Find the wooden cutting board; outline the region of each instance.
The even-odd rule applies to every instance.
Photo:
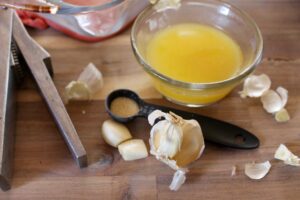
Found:
[[[7,192],[0,192],[0,199],[167,199],[261,199],[266,200],[299,199],[300,168],[287,166],[273,158],[274,153],[280,143],[285,143],[295,154],[300,155],[300,53],[300,2],[296,0],[254,0],[250,1],[232,0],[230,1],[248,12],[257,22],[263,33],[265,45],[264,58],[256,73],[266,73],[272,78],[272,88],[282,86],[288,89],[290,97],[287,107],[292,119],[287,123],[282,124],[276,123],[273,117],[264,111],[259,100],[255,99],[241,99],[237,93],[241,88],[237,88],[224,100],[214,105],[203,108],[183,108],[170,103],[165,100],[154,90],[149,79],[135,60],[130,47],[129,30],[109,40],[99,43],[85,43],[74,40],[52,30],[41,31],[31,30],[31,35],[52,54],[55,75],[54,81],[61,94],[67,83],[76,78],[86,64],[93,62],[101,70],[105,78],[105,88],[91,102],[72,102],[66,106],[87,152],[89,167],[84,169],[79,169],[75,164],[41,98],[33,85],[29,80],[18,93],[18,109],[13,181],[11,190]],[[173,175],[173,171],[152,157],[142,160],[127,162],[123,161],[116,149],[107,146],[103,141],[100,135],[100,129],[102,122],[109,117],[105,112],[103,101],[108,93],[116,88],[129,88],[134,90],[149,102],[166,105],[188,110],[231,122],[247,129],[256,134],[261,140],[261,148],[254,150],[238,150],[221,147],[208,143],[201,159],[191,165],[186,184],[177,192],[170,192],[168,187]],[[260,162],[270,160],[272,168],[269,174],[263,179],[259,181],[252,181],[244,175],[244,164],[253,161]],[[136,138],[143,138],[147,143],[150,128],[145,120],[140,119],[127,125]],[[233,165],[237,166],[237,175],[232,177],[231,170]]]

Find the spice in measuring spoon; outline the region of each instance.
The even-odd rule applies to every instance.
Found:
[[[115,99],[114,99],[111,104],[110,107],[111,112],[115,115],[119,117],[126,118],[136,115],[139,111],[140,109],[138,104],[133,100],[127,97],[119,97]]]

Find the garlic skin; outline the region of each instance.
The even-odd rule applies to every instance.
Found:
[[[264,93],[270,89],[271,85],[271,81],[269,77],[265,74],[260,74],[262,75],[251,75],[245,79],[243,87],[243,89],[240,93],[239,91],[241,97],[243,98],[250,97],[261,97]]]
[[[186,167],[191,163],[199,158],[203,152],[204,148],[205,148],[203,136],[201,128],[199,124],[196,120],[184,120],[179,116],[173,113],[166,113],[156,110],[151,113],[148,117],[148,120],[151,125],[154,125],[155,119],[163,117],[165,119],[160,121],[152,127],[149,140],[150,146],[150,153],[156,157],[160,161],[166,164],[174,170],[176,170],[170,188],[172,190],[178,190],[184,182],[186,178],[185,175],[188,171]]]
[[[284,108],[287,102],[288,98],[288,91],[282,87],[278,87],[276,91],[272,90],[268,90],[261,98],[261,101],[265,110],[269,113],[276,114],[274,113],[278,112]]]
[[[127,140],[131,139],[132,137],[129,131],[126,126],[113,120],[109,119],[109,120],[104,121],[102,125],[102,136],[106,143],[114,147],[118,147],[118,145]]]
[[[78,81],[71,81],[65,88],[65,93],[66,99],[67,101],[72,100],[90,100],[92,96],[96,93],[100,91],[103,86],[103,77],[101,73],[95,66],[93,63],[89,63],[82,72],[77,80]]]
[[[148,152],[145,144],[143,140],[139,139],[131,139],[120,144],[118,147],[119,152],[124,160],[126,161],[130,161],[144,158],[148,157]]]
[[[267,175],[271,167],[271,165],[269,161],[265,161],[267,162],[259,163],[249,163],[245,164],[245,173],[249,178],[257,180],[261,179]]]
[[[99,71],[93,63],[89,63],[79,76],[80,77],[76,80],[78,81],[86,83],[92,94],[94,94],[100,91],[104,84],[103,77],[102,73]]]
[[[293,166],[300,166],[300,158],[292,153],[284,144],[280,144],[280,145],[276,151],[274,157],[276,159],[284,161],[285,164]]]

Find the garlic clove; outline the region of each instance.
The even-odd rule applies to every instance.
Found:
[[[260,74],[262,75],[251,75],[247,78],[245,79],[243,87],[243,91],[240,92],[240,94],[242,98],[251,97],[261,97],[264,93],[270,89],[271,85],[271,81],[269,77],[265,74]]]
[[[269,161],[265,161],[267,162],[259,163],[249,163],[245,164],[245,173],[249,178],[254,179],[256,180],[261,179],[267,175],[271,167],[271,165]]]
[[[124,125],[114,121],[110,119],[105,121],[104,122],[102,125],[102,136],[106,143],[114,147],[118,147],[118,145],[127,140],[131,139],[132,137],[129,131],[125,125],[124,127]]]
[[[284,109],[282,109],[279,111],[275,113],[275,118],[277,122],[286,122],[290,120],[290,118],[289,114],[287,110],[283,108]]]
[[[188,123],[185,123],[183,127],[183,141],[181,146],[181,150],[178,152],[174,158],[174,160],[176,160],[178,166],[183,167],[187,166],[188,165],[199,158],[202,154],[204,150],[205,147],[204,140],[201,128],[198,122],[194,120],[187,120]]]
[[[65,91],[66,96],[67,100],[89,100],[91,96],[91,92],[88,87],[84,82],[74,81],[72,81],[66,86]]]
[[[122,157],[125,161],[130,161],[144,158],[148,157],[148,152],[145,144],[143,140],[139,139],[134,139],[121,143],[118,147],[118,149]]]
[[[283,108],[283,102],[281,98],[278,93],[277,93],[273,90],[269,90],[261,97],[261,101],[263,105],[263,108],[269,113],[275,113],[279,111]]]
[[[300,159],[289,150],[284,144],[280,144],[280,145],[276,151],[274,157],[275,158],[284,161],[285,164],[295,166],[300,166]]]
[[[169,190],[176,191],[184,184],[184,183],[186,179],[186,175],[185,177],[186,172],[182,170],[178,170],[174,173],[172,181],[169,187],[171,189]]]
[[[94,94],[100,91],[104,84],[103,77],[102,73],[99,71],[93,63],[89,63],[79,76],[78,81],[86,83],[92,94]]]

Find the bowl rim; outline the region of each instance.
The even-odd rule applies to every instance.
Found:
[[[261,62],[263,51],[263,38],[260,30],[258,26],[254,20],[244,11],[233,5],[223,1],[217,0],[208,0],[210,1],[204,0],[199,1],[193,0],[185,0],[181,3],[201,3],[205,2],[207,4],[217,4],[226,7],[231,10],[234,10],[237,14],[241,16],[245,19],[250,22],[254,29],[258,39],[258,46],[255,57],[252,62],[245,66],[241,72],[234,76],[224,80],[215,82],[203,83],[191,82],[187,82],[176,80],[159,72],[152,67],[143,57],[139,51],[137,45],[135,35],[136,30],[139,23],[147,13],[153,9],[152,5],[147,6],[137,17],[133,24],[131,31],[130,37],[131,45],[134,54],[137,60],[150,75],[157,77],[161,80],[169,84],[193,90],[223,87],[227,85],[231,85],[238,81],[242,80],[253,72],[257,66]]]

